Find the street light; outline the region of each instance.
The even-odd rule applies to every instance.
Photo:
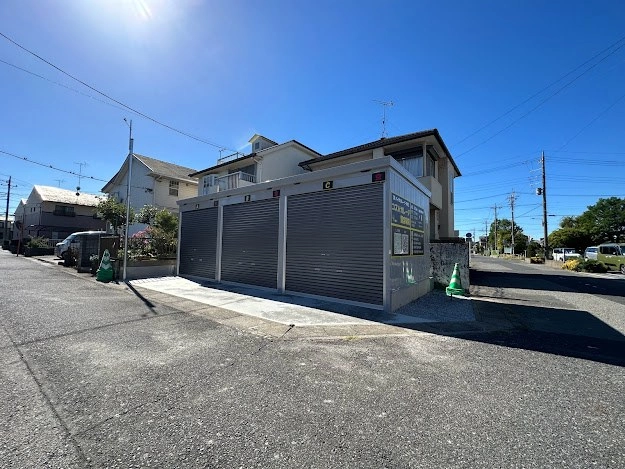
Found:
[[[128,121],[125,117],[124,120],[129,127],[129,143],[128,166],[127,183],[126,206],[126,224],[124,232],[124,246],[123,269],[123,281],[126,282],[127,272],[128,243],[128,236],[130,209],[131,180],[132,172],[133,147],[132,128],[132,120]]]

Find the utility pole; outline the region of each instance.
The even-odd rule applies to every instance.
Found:
[[[11,183],[11,176],[9,176],[8,184],[8,188],[6,204],[5,217],[4,229],[3,242],[7,240],[8,236],[8,219],[9,203],[10,199]]]
[[[128,122],[125,117],[124,120],[129,126],[129,144],[128,165],[127,184],[126,207],[126,223],[124,235],[124,244],[123,267],[123,280],[125,283],[127,276],[127,268],[128,246],[128,233],[130,221],[129,219],[130,213],[130,205],[131,183],[132,169],[133,149],[132,126],[132,119]]]
[[[512,229],[511,235],[512,251],[512,255],[516,254],[515,253],[515,246],[514,227],[515,229],[514,220],[514,207],[516,195],[515,196],[514,188],[511,194],[508,198],[511,207]]]
[[[544,252],[545,260],[547,259],[548,251],[548,236],[547,213],[546,185],[545,159],[544,151],[543,150],[541,159],[542,173],[542,186],[543,210],[543,216],[544,238]]]
[[[484,249],[487,249],[488,247],[488,221],[486,218],[484,221],[485,225],[485,229],[486,245],[485,244]]]
[[[498,228],[497,209],[500,208],[496,205],[492,208],[494,208],[494,212],[495,220],[494,224],[495,228],[495,244],[494,246],[496,252],[497,250],[497,254],[499,254],[498,251],[497,241],[498,237]]]

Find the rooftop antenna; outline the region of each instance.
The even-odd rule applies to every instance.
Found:
[[[65,179],[54,179],[54,182],[55,180],[58,184],[59,189],[61,187],[61,183],[65,182]]]
[[[382,138],[386,138],[387,135],[386,130],[386,111],[387,107],[391,107],[395,104],[391,101],[385,101],[375,100],[373,101],[383,106],[382,130],[381,137]]]
[[[75,162],[73,163],[79,165],[78,184],[76,188],[76,195],[79,196],[80,194],[81,187],[80,187],[82,176],[82,168],[83,166],[87,166],[87,163],[85,162]]]

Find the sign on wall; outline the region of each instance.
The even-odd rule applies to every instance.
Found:
[[[391,219],[393,256],[423,255],[425,244],[424,234],[425,218],[425,212],[422,208],[411,202],[395,194],[391,194]]]

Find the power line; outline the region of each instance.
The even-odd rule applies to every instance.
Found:
[[[76,176],[82,179],[89,179],[94,181],[98,181],[106,183],[110,181],[92,176],[83,175],[77,172],[69,170],[65,170],[54,166],[51,164],[46,164],[38,162],[27,157],[17,155],[13,153],[5,151],[0,149],[0,154],[7,155],[26,162],[57,171]],[[150,188],[139,186],[130,186],[138,189],[150,190]]]
[[[89,94],[83,92],[79,90],[47,78],[43,76],[13,64],[0,59],[0,63],[3,63],[9,66],[26,73],[71,91],[99,102],[106,105],[113,107],[120,110],[126,111],[127,109]]]
[[[218,148],[228,148],[229,150],[236,151],[223,145],[220,145],[193,135],[169,125],[137,110],[90,85],[69,73],[32,51],[23,46],[1,32],[0,35],[8,41],[24,51],[57,70],[58,71],[111,101],[136,114],[163,127],[197,141]]]
[[[559,88],[556,91],[549,95],[528,111],[517,118],[508,125],[495,133],[486,139],[463,152],[455,156],[456,159],[463,155],[472,151],[476,148],[486,143],[502,133],[533,112],[562,91],[568,87],[584,75],[625,46],[625,43],[617,47],[605,56]],[[625,39],[625,36],[610,46],[594,56],[583,64],[579,66],[554,83],[554,84],[560,81],[567,76],[596,58]],[[519,105],[518,107],[535,97],[535,95],[530,98]],[[542,89],[538,94],[542,93],[546,89]]]
[[[520,103],[514,106],[504,113],[494,119],[485,125],[481,127],[453,145],[454,146],[459,145],[474,135],[478,133],[504,117],[541,94],[545,91],[590,62],[599,56],[618,44],[625,39],[625,35],[618,40],[589,59],[553,82]]]

